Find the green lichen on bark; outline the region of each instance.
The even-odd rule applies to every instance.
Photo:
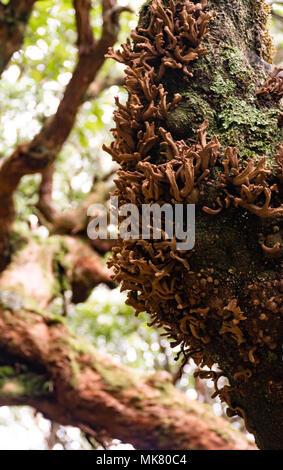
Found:
[[[115,140],[109,152],[125,171],[118,181],[116,194],[128,202],[139,201],[182,203],[196,201],[196,243],[192,253],[175,253],[176,245],[152,241],[150,249],[143,240],[137,243],[118,240],[111,263],[124,290],[129,289],[128,302],[139,312],[146,310],[150,313],[156,326],[165,325],[169,336],[175,340],[174,345],[181,344],[187,359],[191,356],[200,367],[217,365],[231,384],[217,389],[218,376],[213,370],[208,372],[215,382],[218,395],[229,405],[229,412],[243,417],[246,423],[254,432],[262,448],[282,448],[282,363],[274,360],[270,369],[270,352],[279,357],[282,344],[282,282],[280,261],[282,241],[281,174],[276,165],[281,168],[281,154],[276,155],[282,136],[278,123],[279,106],[273,98],[258,97],[257,92],[269,73],[270,45],[265,28],[266,10],[264,2],[253,0],[208,1],[208,7],[213,13],[210,29],[200,48],[188,52],[183,42],[185,37],[194,43],[194,36],[184,35],[188,23],[202,25],[211,15],[205,14],[200,18],[199,8],[206,8],[206,2],[197,5],[187,4],[156,0],[142,9],[140,23],[132,51],[128,44],[117,59],[128,65],[126,83],[129,96],[127,107],[117,104]],[[153,100],[148,90],[157,88],[161,76],[160,95],[168,102],[169,115],[153,111]],[[144,131],[144,116],[150,116],[147,126],[159,130],[152,137],[155,146],[143,151],[147,135]],[[131,105],[135,98],[145,112],[136,118]],[[137,125],[138,133],[125,129],[125,116]],[[210,123],[210,131],[206,137],[206,123],[200,126],[206,118]],[[134,178],[136,191],[128,191]],[[186,164],[191,166],[184,183]],[[135,158],[129,161],[128,147]],[[255,383],[260,383],[260,391],[256,393]],[[203,56],[204,44],[208,53]],[[188,181],[192,184],[186,193]],[[206,370],[199,372],[205,378]],[[141,49],[145,54],[138,58]],[[274,419],[268,423],[268,415]],[[278,409],[280,418],[275,419]],[[152,67],[150,71],[146,59]],[[253,395],[253,403],[248,402]]]
[[[214,11],[209,33],[203,42],[208,51],[207,55],[196,61],[192,68],[195,79],[186,78],[181,72],[168,69],[162,81],[171,98],[174,93],[180,93],[183,98],[176,109],[170,113],[166,125],[176,139],[185,138],[192,138],[200,124],[206,119],[210,121],[209,138],[216,134],[224,147],[228,145],[237,147],[242,158],[265,156],[272,158],[282,139],[282,132],[278,125],[279,105],[273,102],[256,99],[256,91],[265,80],[271,67],[269,63],[271,54],[270,40],[265,28],[267,17],[266,7],[263,2],[256,0],[249,0],[243,1],[232,0],[223,2],[209,1],[208,8]],[[141,11],[140,24],[146,26],[148,22],[148,4]]]
[[[112,392],[125,390],[133,388],[140,375],[135,371],[133,371],[132,375],[122,374],[120,368],[114,369],[112,363],[106,361],[102,361],[98,353],[87,341],[82,338],[71,337],[69,341],[68,346],[70,351],[69,356],[72,372],[72,379],[74,385],[78,384],[79,376],[81,372],[81,368],[78,360],[75,360],[78,354],[81,356],[86,356],[90,358],[88,366],[98,372],[105,386],[105,389]],[[72,329],[71,321],[69,327]]]

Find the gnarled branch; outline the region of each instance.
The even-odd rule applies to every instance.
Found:
[[[103,21],[102,34],[100,40],[96,42],[92,33],[90,17],[90,0],[74,0],[77,26],[79,51],[78,56],[78,62],[55,115],[47,120],[40,131],[30,143],[20,145],[15,151],[3,164],[0,168],[0,220],[1,224],[0,237],[0,250],[3,251],[10,233],[15,213],[13,201],[13,194],[23,176],[27,174],[42,173],[52,164],[70,133],[74,125],[78,110],[90,85],[94,80],[105,60],[105,55],[109,47],[116,42],[119,29],[119,14],[124,11],[130,11],[125,7],[121,8],[115,7],[117,1],[103,2]]]
[[[0,379],[0,405],[31,405],[53,421],[66,425],[78,426],[83,430],[88,429],[99,436],[100,440],[106,442],[115,438],[127,443],[131,443],[136,449],[199,450],[256,449],[244,436],[232,429],[225,419],[217,417],[200,403],[190,401],[186,395],[175,388],[171,382],[172,378],[167,372],[159,371],[148,377],[139,377],[132,370],[113,362],[110,358],[103,356],[92,347],[86,347],[80,339],[73,336],[61,322],[50,314],[43,316],[33,312],[24,310],[13,312],[1,305],[0,310],[0,323],[1,333],[0,346],[3,351],[17,362],[17,372],[12,364],[6,370],[8,376]],[[29,372],[22,368],[22,364],[28,367]]]

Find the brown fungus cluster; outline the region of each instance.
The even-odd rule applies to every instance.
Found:
[[[246,213],[263,220],[279,220],[283,217],[282,192],[283,167],[283,146],[275,157],[276,165],[271,168],[264,157],[257,159],[240,159],[235,148],[229,147],[223,152],[216,136],[207,141],[208,120],[198,130],[195,141],[176,140],[166,129],[166,120],[169,111],[177,107],[182,98],[178,93],[170,97],[161,80],[168,69],[181,69],[186,80],[193,76],[191,64],[206,53],[201,43],[207,32],[212,13],[207,11],[207,2],[171,1],[166,9],[160,0],[153,0],[149,8],[147,27],[139,27],[132,33],[133,45],[128,41],[119,52],[110,51],[109,56],[126,65],[125,87],[128,93],[128,101],[124,106],[116,99],[114,142],[106,150],[121,166],[116,184],[120,204],[134,204],[141,209],[143,204],[196,204],[204,218],[233,211]],[[174,339],[173,345],[180,345],[187,360],[190,356],[201,367],[211,367],[217,361],[223,370],[229,363],[229,377],[231,385],[218,389],[217,382],[222,373],[199,371],[200,376],[214,379],[217,395],[229,405],[231,414],[236,413],[245,418],[245,412],[232,402],[231,393],[245,383],[256,373],[263,350],[275,351],[278,346],[278,338],[283,310],[283,281],[278,277],[259,279],[257,283],[248,280],[240,287],[242,302],[237,293],[235,276],[228,271],[227,278],[211,264],[199,267],[203,255],[197,241],[195,249],[190,251],[178,251],[176,237],[169,241],[162,231],[160,240],[120,239],[114,248],[110,266],[114,268],[116,280],[122,283],[122,289],[128,291],[128,304],[134,307],[137,313],[146,311],[152,316],[152,324],[165,329],[167,335]],[[261,246],[267,257],[282,257],[282,237],[275,243],[262,241]],[[281,93],[281,86],[275,76],[262,87],[271,94]],[[225,360],[217,360],[221,348],[228,350]]]
[[[271,98],[277,101],[281,99],[283,95],[283,67],[275,67],[267,79],[257,92],[256,94],[259,96],[262,96]]]

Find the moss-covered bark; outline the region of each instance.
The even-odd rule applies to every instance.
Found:
[[[154,0],[145,4],[141,11],[139,26],[133,34],[133,47],[126,45],[120,53],[112,53],[113,57],[127,65],[125,82],[130,97],[126,106],[119,105],[114,117],[117,125],[114,134],[115,140],[108,152],[121,164],[123,170],[117,183],[117,193],[122,203],[134,203],[141,207],[145,203],[196,203],[196,244],[191,253],[177,251],[174,241],[119,240],[111,263],[118,279],[129,292],[129,303],[139,311],[146,310],[153,316],[153,324],[165,326],[170,336],[183,346],[185,354],[202,366],[220,365],[221,373],[202,371],[200,376],[214,378],[217,394],[230,405],[228,413],[242,416],[262,449],[282,449],[283,387],[282,345],[283,341],[282,317],[283,311],[282,260],[283,233],[282,220],[282,149],[278,152],[282,136],[278,118],[280,111],[278,96],[256,93],[268,77],[271,46],[266,29],[267,7],[264,1],[242,0],[190,2]],[[222,372],[231,383],[218,390],[217,383]],[[200,126],[204,120],[210,121],[207,137],[205,124]],[[124,125],[127,119],[133,125],[130,130]],[[208,21],[210,30],[205,34]]]
[[[192,138],[199,126],[205,119],[209,120],[209,136],[217,135],[223,146],[236,146],[242,159],[267,156],[272,164],[283,135],[278,123],[279,105],[274,101],[257,97],[256,92],[268,75],[272,53],[270,41],[266,32],[267,10],[265,2],[256,0],[240,0],[218,1],[209,0],[208,7],[214,11],[210,26],[210,30],[204,41],[208,54],[198,60],[192,67],[194,75],[193,79],[185,80],[181,73],[171,70],[167,72],[164,79],[165,89],[172,93],[180,93],[184,98],[180,105],[170,113],[167,122],[168,128],[176,139]],[[265,315],[269,299],[277,295],[273,286],[275,281],[282,283],[282,260],[265,258],[260,245],[268,237],[272,247],[277,240],[282,243],[282,220],[267,221],[237,210],[215,216],[206,216],[202,211],[198,212],[196,230],[197,235],[196,254],[191,261],[192,270],[206,278],[206,272],[213,269],[212,279],[216,285],[212,288],[206,282],[204,307],[217,297],[221,299],[236,299],[244,312],[248,312],[251,319],[249,328],[251,338],[253,325],[255,336],[260,328],[273,336],[274,346],[271,351],[261,349],[258,354],[256,372],[247,383],[235,383],[233,376],[240,364],[237,339],[232,334],[229,338],[217,335],[207,346],[206,352],[225,372],[237,390],[232,394],[231,407],[245,410],[246,423],[251,431],[255,433],[260,448],[283,449],[282,432],[283,406],[282,321],[278,319],[269,330],[263,319],[257,326],[255,316]],[[255,294],[252,300],[251,289],[262,290],[265,294],[264,302]],[[203,200],[208,206],[209,194],[204,194]],[[243,367],[250,367],[244,360]],[[255,307],[261,302],[260,309]]]
[[[254,449],[245,436],[234,430],[226,420],[216,417],[208,407],[190,400],[173,386],[170,375],[165,372],[158,372],[148,377],[142,377],[132,370],[117,364],[71,334],[63,324],[55,321],[47,314],[38,314],[24,310],[12,311],[2,305],[0,309],[0,326],[1,330],[0,345],[2,362],[0,362],[0,405],[29,405],[44,413],[46,417],[62,424],[78,426],[91,432],[105,442],[115,438],[134,445],[138,449],[233,450]]]
[[[208,54],[196,61],[192,68],[194,75],[194,80],[186,79],[182,73],[175,70],[168,70],[163,81],[166,90],[171,94],[180,93],[183,99],[179,106],[169,114],[166,125],[176,139],[194,137],[196,131],[205,119],[209,120],[208,136],[217,135],[223,146],[234,146],[238,148],[240,156],[244,158],[256,157],[264,155],[272,158],[276,152],[282,139],[282,133],[278,126],[279,105],[274,102],[261,100],[256,97],[256,92],[266,78],[271,66],[272,47],[266,28],[266,23],[268,18],[267,7],[261,0],[231,0],[227,1],[209,1],[209,9],[214,12],[209,27],[210,31],[202,43],[207,48]],[[143,11],[141,12],[141,24],[145,23]]]
[[[74,285],[74,278],[83,285],[87,288],[109,278],[109,273],[97,257],[90,264],[90,255],[94,255],[92,249],[82,240],[72,237],[54,236],[45,241],[31,240],[15,252],[12,262],[0,278],[0,405],[30,405],[52,420],[67,425],[79,426],[106,442],[114,438],[131,443],[138,449],[255,449],[245,437],[233,429],[227,421],[216,417],[208,407],[191,401],[173,386],[171,376],[165,372],[159,372],[148,377],[143,377],[135,371],[119,365],[102,355],[82,339],[73,335],[68,329],[64,317],[52,314],[52,300],[61,294],[62,283],[67,283],[66,288]],[[85,263],[86,258],[89,264],[87,270]]]
[[[278,123],[280,108],[276,102],[258,98],[255,93],[267,77],[272,51],[266,30],[267,8],[264,1],[244,0],[215,1],[211,0],[208,7],[214,11],[209,33],[204,41],[209,53],[193,66],[194,78],[186,83],[175,71],[168,74],[166,88],[173,93],[180,93],[186,99],[168,117],[168,127],[176,138],[190,138],[204,119],[210,119],[209,136],[217,135],[223,146],[236,146],[242,159],[252,157],[258,159],[262,156],[267,156],[273,162],[283,135]],[[236,298],[244,311],[249,311],[251,317],[255,317],[256,294],[252,302],[250,293],[251,288],[265,291],[265,299],[257,313],[264,315],[268,307],[268,300],[276,293],[272,287],[273,281],[282,282],[282,260],[264,258],[260,245],[267,238],[282,243],[282,220],[276,219],[271,222],[237,211],[215,216],[206,216],[199,211],[196,229],[197,236],[196,255],[193,264],[196,273],[214,267],[213,279],[222,286],[226,284],[226,290],[216,288],[214,294],[228,299]],[[264,349],[259,352],[257,371],[248,384],[235,384],[232,370],[236,371],[239,360],[237,342],[232,339],[218,337],[206,348],[212,358],[226,373],[238,391],[232,395],[231,406],[245,410],[249,429],[256,434],[258,444],[261,448],[274,449],[283,449],[282,432],[283,406],[282,321],[277,320],[269,332],[273,337],[275,346],[273,352]],[[260,326],[265,332],[269,330],[263,319]]]

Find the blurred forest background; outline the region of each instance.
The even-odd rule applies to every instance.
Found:
[[[76,32],[74,21],[74,11],[69,0],[44,0],[36,2],[28,27],[22,48],[14,54],[0,81],[0,105],[1,109],[0,128],[0,158],[7,156],[22,142],[30,141],[39,131],[46,120],[55,113],[65,88],[70,79],[77,59]],[[145,314],[136,319],[131,308],[124,305],[125,297],[118,289],[110,289],[104,285],[99,285],[91,293],[87,301],[76,305],[72,304],[68,290],[53,300],[53,312],[59,314],[67,310],[67,321],[71,329],[85,338],[103,353],[111,356],[115,361],[145,372],[165,370],[173,374],[177,387],[183,390],[190,399],[212,404],[214,412],[224,417],[224,406],[216,399],[212,400],[213,382],[208,380],[201,383],[193,378],[194,364],[188,364],[179,378],[180,363],[175,360],[177,351],[170,349],[168,341],[157,331],[147,326],[148,320]],[[115,106],[114,97],[119,96],[123,101],[122,75],[123,67],[111,60],[106,60],[93,87],[91,86],[79,113],[72,132],[56,160],[54,177],[53,200],[57,210],[66,212],[82,203],[91,189],[107,177],[110,191],[115,168],[109,155],[102,150],[102,145],[110,143],[113,111]],[[0,407],[0,449],[86,449],[101,448],[99,444],[89,440],[79,429],[51,423],[29,407],[5,407]],[[48,223],[43,223],[37,207],[40,175],[24,176],[16,194],[17,216],[15,232],[45,240],[49,236]],[[276,50],[275,63],[280,65],[283,61],[283,2],[270,2],[272,6],[271,30]],[[136,24],[138,7],[144,2],[135,0],[119,0],[119,4],[133,8],[133,13],[125,12],[121,17],[121,29],[118,42],[124,42]],[[99,2],[93,2],[92,25],[97,38],[101,32],[101,7]],[[242,420],[232,418],[232,426],[244,431]],[[108,448],[133,448],[115,440]]]

